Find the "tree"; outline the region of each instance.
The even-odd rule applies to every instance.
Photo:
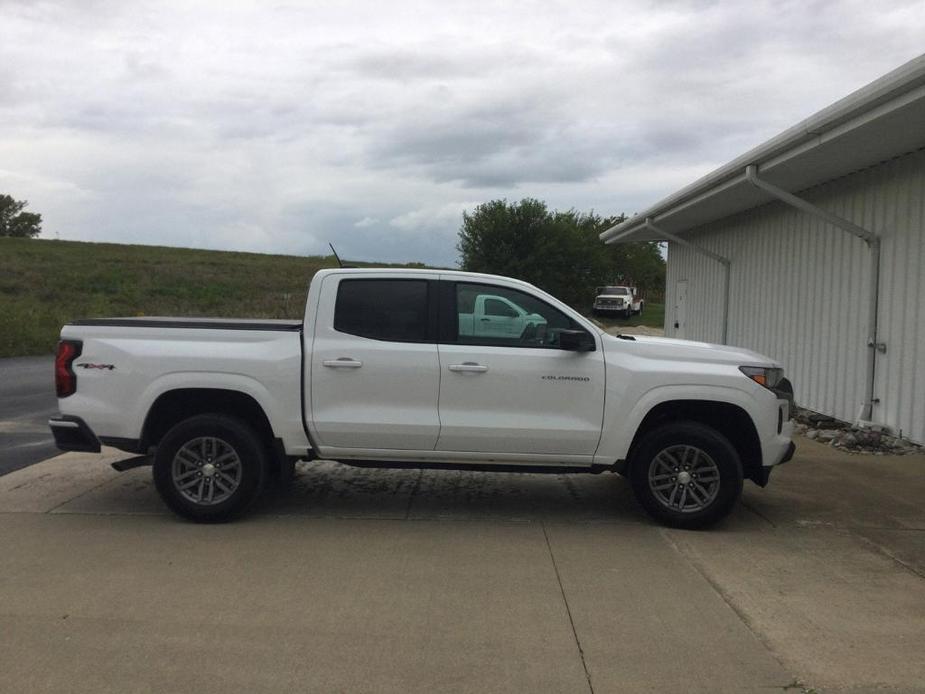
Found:
[[[550,211],[544,202],[528,198],[517,203],[495,200],[479,205],[473,212],[464,213],[457,247],[465,270],[513,276],[536,285],[579,310],[586,311],[594,297],[595,287],[613,283],[620,274],[640,287],[661,292],[664,284],[664,262],[655,243],[605,246],[598,237],[601,232],[623,220],[624,216],[604,218],[592,213]]]
[[[37,236],[41,231],[42,219],[40,214],[22,211],[28,205],[28,201],[18,201],[8,195],[0,194],[0,237],[10,237],[31,238]]]

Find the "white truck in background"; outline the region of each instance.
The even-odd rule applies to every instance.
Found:
[[[597,288],[597,293],[592,307],[594,315],[615,314],[625,319],[635,315],[642,315],[644,308],[644,300],[638,295],[635,287],[623,286],[607,286]]]
[[[741,348],[653,337],[611,336],[562,302],[529,284],[504,277],[437,270],[340,269],[319,271],[311,281],[303,321],[154,318],[85,319],[64,325],[54,366],[60,413],[48,422],[60,449],[99,452],[103,444],[138,454],[153,464],[155,486],[166,504],[181,516],[200,522],[224,521],[243,514],[268,479],[297,461],[319,458],[366,466],[594,473],[610,470],[626,476],[641,506],[660,522],[679,527],[699,527],[715,522],[731,511],[747,478],[764,487],[774,466],[792,457],[791,388],[774,360]],[[523,329],[487,334],[465,328],[495,298],[516,312]]]

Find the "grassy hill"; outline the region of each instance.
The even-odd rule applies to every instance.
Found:
[[[79,318],[153,315],[276,318],[301,318],[309,281],[317,270],[338,265],[332,256],[287,256],[147,246],[44,240],[0,238],[0,357],[53,353],[62,324]],[[605,328],[641,324],[661,327],[663,319],[663,307],[652,303],[642,317],[625,320],[598,319]],[[352,265],[367,266],[372,264],[349,261]],[[417,263],[403,266],[423,267]]]
[[[145,246],[62,241],[0,238],[0,357],[52,353],[62,325],[76,318],[151,315],[301,318],[309,281],[317,270],[338,265],[332,256],[302,257]]]

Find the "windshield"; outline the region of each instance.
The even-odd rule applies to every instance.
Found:
[[[599,293],[603,294],[614,295],[630,295],[629,287],[603,287]]]

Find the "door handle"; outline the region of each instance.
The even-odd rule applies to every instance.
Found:
[[[360,368],[363,364],[362,362],[348,357],[342,357],[334,360],[325,360],[322,362],[324,367],[337,368]]]
[[[489,367],[472,362],[465,362],[461,364],[452,364],[448,367],[450,371],[466,373],[483,373],[487,371]]]
[[[489,322],[490,320],[489,318],[485,317],[484,317],[479,320],[482,322]]]

